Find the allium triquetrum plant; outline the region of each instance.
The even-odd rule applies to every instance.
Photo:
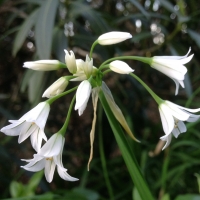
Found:
[[[124,135],[124,130],[135,142],[139,142],[133,134],[121,110],[115,101],[110,90],[104,81],[104,75],[112,71],[121,74],[126,74],[137,80],[149,92],[153,99],[157,102],[163,128],[165,135],[159,138],[166,142],[164,149],[169,145],[173,136],[177,138],[182,133],[187,131],[184,121],[195,122],[199,117],[199,115],[192,114],[200,111],[200,109],[189,109],[175,104],[167,100],[163,100],[157,95],[136,75],[134,71],[124,60],[136,60],[148,64],[153,68],[159,71],[172,79],[176,85],[176,89],[175,94],[178,95],[179,84],[184,88],[184,77],[187,72],[187,68],[184,65],[192,59],[193,55],[189,55],[190,51],[184,56],[155,56],[151,58],[135,56],[124,56],[111,58],[105,61],[99,66],[94,66],[93,51],[96,45],[111,45],[122,42],[132,37],[131,34],[124,32],[110,32],[102,35],[94,42],[90,50],[90,54],[86,56],[85,60],[77,59],[72,51],[65,50],[65,63],[55,60],[40,60],[32,62],[25,62],[24,67],[34,70],[46,71],[64,69],[68,70],[72,75],[61,77],[45,90],[42,96],[47,99],[40,103],[34,108],[24,115],[18,120],[9,120],[10,124],[0,130],[5,134],[11,136],[19,136],[18,142],[21,143],[30,136],[32,146],[36,152],[30,160],[22,160],[28,163],[21,167],[26,170],[36,172],[44,169],[46,180],[50,183],[53,179],[54,173],[56,168],[60,177],[67,181],[76,181],[80,180],[69,175],[67,169],[63,166],[62,159],[62,153],[65,142],[65,136],[72,110],[76,110],[81,117],[87,106],[90,95],[92,99],[94,114],[90,136],[91,149],[88,164],[88,169],[93,156],[93,146],[95,135],[95,126],[97,119],[96,113],[99,99],[105,112],[128,169],[131,177],[143,200],[149,200],[154,199],[143,177],[127,142]],[[70,93],[74,93],[69,109],[68,108],[66,119],[60,130],[48,139],[45,134],[44,130],[46,122],[51,106],[56,100]],[[76,87],[70,88],[70,82],[78,82]],[[43,140],[46,142],[42,145]]]

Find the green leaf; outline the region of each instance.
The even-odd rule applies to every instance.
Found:
[[[164,194],[164,196],[162,196],[161,200],[170,200],[170,198],[169,194]]]
[[[149,14],[144,8],[138,1],[139,0],[130,0],[130,2],[136,6],[142,13],[144,16],[149,17]]]
[[[150,32],[141,32],[141,33],[134,35],[132,39],[130,40],[134,42],[139,42],[141,40],[146,39],[153,36],[152,35]]]
[[[120,149],[125,162],[132,180],[138,191],[140,195],[143,200],[152,200],[154,199],[149,188],[148,187],[145,180],[144,179],[140,169],[133,152],[132,151],[129,145],[122,129],[118,122],[114,116],[104,96],[102,91],[100,91],[99,96],[101,102],[109,122],[117,142]]]
[[[65,62],[65,56],[64,49],[67,49],[68,45],[67,37],[65,36],[64,31],[64,30],[58,27],[57,26],[54,30],[53,43],[53,50],[54,52],[57,57],[57,59],[61,61],[61,62]]]
[[[36,71],[32,71],[32,74],[30,80],[29,78],[28,86],[29,88],[28,93],[29,101],[33,104],[37,103],[38,102],[40,98],[39,94],[41,94],[44,87],[44,83],[43,85],[44,79],[45,74],[46,76],[45,72]]]
[[[42,178],[44,173],[42,172],[44,171],[41,171],[37,172],[33,175],[29,181],[28,185],[26,186],[27,188],[27,190],[34,192],[40,182]]]
[[[17,53],[23,44],[27,36],[28,32],[34,24],[37,18],[38,13],[38,9],[34,11],[29,15],[21,26],[15,38],[13,48],[12,55],[15,56],[16,56]]]
[[[84,196],[84,198],[85,196],[87,200],[98,200],[99,198],[99,197],[98,193],[95,192],[91,190],[84,188],[74,188],[72,191],[76,193]]]
[[[186,30],[188,31],[188,33],[190,36],[195,42],[200,49],[200,34],[190,29]]]
[[[185,195],[180,195],[175,198],[175,200],[200,200],[200,195],[194,194],[187,194]]]
[[[10,185],[10,192],[11,196],[15,198],[16,197],[20,197],[23,192],[23,185],[22,184],[15,181],[12,181]]]
[[[39,9],[38,17],[35,28],[35,35],[37,51],[40,60],[41,59],[49,59],[51,54],[52,39],[54,23],[59,0],[45,0]]]
[[[136,200],[142,200],[138,191],[136,187],[134,187],[133,190],[133,199]]]

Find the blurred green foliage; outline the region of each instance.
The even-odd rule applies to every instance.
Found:
[[[47,87],[65,72],[61,70],[55,73],[50,72],[46,73],[22,69],[23,62],[41,59],[58,59],[64,63],[64,49],[71,49],[75,52],[76,58],[84,59],[95,39],[103,33],[114,30],[130,32],[133,36],[131,40],[123,43],[106,47],[96,47],[94,54],[94,65],[96,66],[106,59],[115,55],[138,55],[143,56],[166,55],[185,55],[190,46],[195,57],[188,65],[188,75],[185,81],[185,90],[181,89],[178,96],[174,96],[175,85],[170,79],[145,65],[135,61],[129,62],[137,74],[160,96],[183,106],[192,107],[200,107],[199,99],[200,67],[200,25],[199,21],[200,13],[200,5],[197,1],[181,0],[78,0],[0,0],[0,7],[0,94],[0,123],[1,127],[5,125],[8,119],[14,119],[18,118],[31,107],[41,101],[41,95]],[[92,106],[88,105],[83,117],[78,117],[76,113],[73,113],[66,139],[66,145],[63,155],[64,166],[69,170],[71,175],[81,179],[78,183],[65,182],[55,174],[53,183],[49,184],[38,174],[33,174],[19,168],[22,163],[21,158],[31,158],[33,153],[28,141],[18,145],[16,138],[7,137],[1,134],[0,147],[0,198],[25,199],[84,199],[88,200],[105,199],[125,200],[129,199],[140,200],[138,193],[132,183],[104,113],[99,109],[94,151],[94,158],[91,164],[91,170],[87,172],[87,161],[89,157],[89,134],[92,118]],[[141,85],[126,75],[120,77],[113,73],[105,77],[105,80],[113,92],[116,101],[123,111],[130,126],[141,143],[137,144],[127,138],[140,165],[143,173],[156,199],[163,200],[195,200],[200,199],[199,192],[200,156],[199,142],[200,138],[199,121],[188,125],[188,133],[181,134],[178,139],[174,138],[169,148],[162,153],[159,138],[164,134],[162,128],[157,106]],[[70,103],[70,97],[65,97],[53,106],[47,124],[46,132],[50,135],[60,128],[66,115],[65,111]]]

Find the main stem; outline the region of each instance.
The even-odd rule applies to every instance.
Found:
[[[133,182],[137,189],[140,195],[143,200],[154,200],[154,199],[140,170],[139,166],[133,153],[127,141],[123,131],[121,127],[116,119],[113,114],[108,104],[102,91],[99,93],[99,97],[105,112],[110,124],[115,137],[122,154],[123,157],[129,172]]]

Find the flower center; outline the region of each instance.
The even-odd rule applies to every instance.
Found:
[[[174,128],[178,128],[178,124],[179,120],[175,119],[174,126]]]
[[[46,160],[48,160],[52,161],[53,159],[53,157],[49,157],[51,158],[46,158]]]

